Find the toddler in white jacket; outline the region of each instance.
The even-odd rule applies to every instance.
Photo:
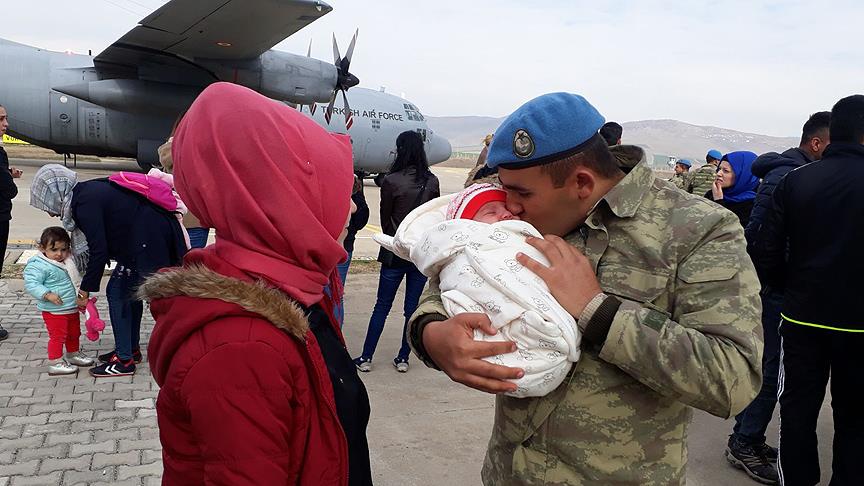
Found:
[[[516,397],[533,397],[546,395],[560,384],[580,355],[580,335],[573,317],[566,312],[549,292],[548,287],[538,276],[517,262],[516,254],[520,252],[548,266],[548,260],[539,251],[525,242],[527,236],[543,238],[533,226],[514,217],[505,207],[506,192],[490,184],[476,184],[457,194],[433,199],[409,213],[393,237],[377,233],[373,239],[402,258],[411,260],[424,275],[439,278],[442,302],[450,317],[463,313],[485,313],[499,332],[492,337],[475,330],[475,341],[514,341],[518,347],[516,352],[490,357],[488,362],[524,369],[525,375],[513,381],[519,388],[508,395]]]

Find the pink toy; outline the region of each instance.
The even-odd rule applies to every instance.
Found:
[[[100,318],[96,303],[97,299],[95,297],[89,299],[84,310],[81,311],[85,317],[86,337],[91,341],[96,341],[99,337],[99,333],[105,329],[105,322]]]

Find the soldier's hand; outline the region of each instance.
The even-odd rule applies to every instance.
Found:
[[[516,385],[504,380],[521,378],[524,374],[523,370],[494,364],[484,361],[483,358],[516,351],[516,345],[511,342],[483,342],[474,340],[474,330],[478,329],[488,335],[498,334],[485,314],[458,314],[449,320],[429,323],[424,329],[422,339],[423,345],[433,362],[454,381],[484,392],[493,393],[511,392],[516,390]]]
[[[10,171],[10,172],[13,178],[19,178],[23,175],[23,171],[17,168],[11,166]]]
[[[550,263],[548,267],[521,253],[517,253],[517,260],[524,266],[539,276],[548,286],[552,295],[565,310],[577,320],[588,304],[596,295],[602,292],[595,273],[589,260],[577,249],[558,236],[548,235],[544,239],[530,237],[526,238],[526,242],[544,254]]]

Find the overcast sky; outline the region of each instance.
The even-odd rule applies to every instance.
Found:
[[[400,0],[331,0],[332,12],[278,45],[277,49],[303,54],[312,38],[314,58],[332,60],[331,36],[334,32],[344,52],[356,26],[361,29],[351,69],[361,80],[361,85],[406,96],[429,115],[475,115],[504,116],[529,99],[548,91],[569,91],[585,95],[608,119],[622,121],[669,118],[702,125],[710,125],[777,136],[796,136],[809,113],[828,109],[842,96],[864,92],[864,54],[860,21],[864,18],[864,3],[856,0],[817,3],[802,1],[632,1]],[[0,37],[53,50],[98,53],[166,1],[162,0],[31,0],[27,2],[4,1]]]

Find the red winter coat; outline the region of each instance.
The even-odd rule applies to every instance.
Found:
[[[200,266],[173,269],[153,276],[141,287],[141,294],[152,300],[151,309],[157,323],[152,334],[148,352],[154,378],[160,386],[157,409],[164,464],[163,485],[347,485],[348,470],[347,443],[337,415],[331,382],[320,350],[303,311],[282,292],[246,281],[234,268],[217,261],[207,261],[213,270]]]

